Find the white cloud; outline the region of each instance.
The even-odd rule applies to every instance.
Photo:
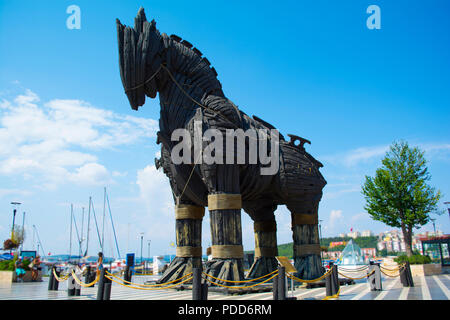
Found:
[[[135,143],[146,137],[154,137],[158,126],[156,120],[118,114],[111,111],[95,107],[84,101],[72,100],[54,99],[42,104],[37,94],[27,89],[25,93],[9,100],[3,99],[0,104],[0,175],[10,176],[19,174],[28,179],[34,178],[46,187],[55,186],[66,181],[70,181],[85,185],[97,185],[107,182],[112,182],[111,177],[122,175],[116,171],[112,174],[101,162],[95,152]]]
[[[343,219],[342,210],[332,210],[330,214],[329,223],[330,228],[334,228],[335,227],[337,222],[341,221]]]

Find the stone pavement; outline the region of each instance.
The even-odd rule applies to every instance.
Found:
[[[422,276],[414,277],[415,287],[402,287],[399,278],[383,278],[383,291],[371,292],[368,283],[364,280],[358,281],[355,285],[341,286],[339,300],[450,300],[450,275],[442,274],[435,276]],[[10,288],[0,288],[0,300],[96,300],[97,286],[90,288],[81,288],[81,296],[75,297],[67,297],[67,282],[59,283],[59,291],[48,291],[48,277],[43,282],[35,283],[13,283]],[[190,290],[178,291],[174,289],[152,290],[142,290],[134,289],[113,283],[111,294],[111,300],[192,300],[192,294]],[[208,300],[273,300],[272,292],[247,294],[243,295],[226,295],[215,292],[209,292]],[[297,288],[293,294],[299,300],[306,299],[322,300],[325,296],[325,288],[317,288],[313,289]],[[132,282],[143,283],[150,278],[142,276],[135,276]],[[292,296],[291,290],[287,296]]]

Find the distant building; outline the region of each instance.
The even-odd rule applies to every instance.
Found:
[[[344,245],[347,243],[344,241],[340,241],[336,242],[330,242],[329,247],[332,248],[340,245]]]
[[[350,237],[354,239],[360,237],[360,232],[356,231],[354,231],[347,233],[347,236]]]
[[[369,237],[373,235],[372,231],[370,230],[366,230],[362,232],[361,235],[363,237]]]

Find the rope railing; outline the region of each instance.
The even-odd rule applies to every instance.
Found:
[[[58,282],[63,282],[67,280],[68,280],[69,276],[70,278],[70,273],[69,273],[65,275],[60,277],[56,274],[55,269],[53,269],[53,274],[55,278]]]
[[[271,280],[278,275],[278,270],[275,271],[270,274],[274,274],[271,277],[265,280],[258,283],[247,286],[229,286],[218,283],[215,282],[206,277],[204,279],[214,285],[232,289],[243,289],[255,287],[262,284],[267,282]],[[218,279],[221,280],[223,279]]]
[[[269,276],[277,272],[277,270],[263,276],[256,278],[244,280],[229,280],[217,278],[211,275],[204,272],[202,272],[202,274],[215,280],[232,283],[246,283],[255,281]]]
[[[173,284],[168,286],[162,287],[151,288],[145,287],[138,287],[130,285],[125,284],[120,282],[116,280],[112,277],[108,275],[106,275],[104,276],[113,282],[114,282],[125,287],[140,290],[157,290],[168,289],[179,285],[188,281],[192,280],[193,278],[192,276],[178,283]]]
[[[338,274],[344,277],[345,278],[347,278],[351,280],[358,280],[362,279],[367,278],[372,275],[375,271],[376,270],[372,270],[371,272],[361,277],[354,278],[344,274],[338,271]]]
[[[346,269],[348,268],[338,266],[340,270],[342,270],[346,272],[360,272],[365,270],[368,269],[369,266],[367,265],[364,266],[359,268],[351,269]]]
[[[328,271],[318,278],[310,280],[302,279],[296,277],[289,273],[286,273],[287,277],[298,282],[307,283],[312,283],[317,282],[323,279],[330,273],[331,273],[334,267],[332,269],[331,267]]]
[[[339,297],[341,288],[339,286],[339,289],[337,293],[335,295],[327,296],[321,300],[324,300],[335,299]]]
[[[106,271],[106,274],[111,277],[115,278],[119,280],[123,283],[126,283],[129,288],[128,284],[129,285],[131,285],[143,287],[160,287],[165,286],[165,285],[174,283],[183,279],[193,274],[192,273],[192,272],[185,275],[179,278],[168,282],[157,284],[143,284],[135,283],[128,281],[125,280],[115,275],[110,273],[111,272]],[[178,283],[176,285],[180,284],[182,283]],[[186,281],[182,282],[183,283]]]
[[[80,280],[74,271],[72,271],[72,275],[74,279],[80,286],[85,287],[90,287],[97,283],[100,279],[100,275],[101,274],[97,273],[95,280],[89,283],[85,283]]]

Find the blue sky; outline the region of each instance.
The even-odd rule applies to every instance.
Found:
[[[35,223],[45,249],[53,253],[68,252],[70,203],[74,204],[77,223],[81,223],[81,207],[87,208],[89,196],[93,197],[96,213],[101,217],[103,208],[103,186],[107,187],[121,252],[139,251],[141,231],[156,255],[175,251],[168,244],[174,240],[173,206],[167,180],[153,165],[158,148],[155,137],[159,109],[158,100],[150,100],[137,112],[131,110],[121,84],[119,73],[115,18],[130,26],[140,6],[144,6],[148,18],[155,18],[159,31],[178,35],[192,43],[204,53],[218,72],[226,95],[248,115],[256,115],[273,124],[284,134],[292,133],[313,141],[306,149],[326,166],[321,171],[328,182],[320,208],[323,236],[331,236],[354,229],[380,232],[391,228],[368,218],[360,190],[365,175],[373,175],[389,145],[394,141],[402,139],[425,150],[432,178],[431,184],[444,193],[442,201],[450,201],[450,126],[450,42],[449,1],[288,1],[275,3],[268,1],[60,1],[2,1],[0,6],[0,239],[7,239],[12,220],[12,201],[20,201],[18,223],[22,221],[22,211],[26,212],[27,247],[33,247],[31,226]],[[279,243],[291,242],[289,213],[282,206],[277,212]],[[68,30],[66,8],[73,3],[81,8],[81,30]],[[381,8],[381,30],[368,30],[366,8],[374,3]],[[254,247],[251,220],[243,213],[243,237],[246,250]],[[449,216],[445,214],[436,218],[437,228],[450,233]],[[209,245],[209,220],[206,216],[203,225],[203,248]],[[90,253],[99,249],[94,228],[91,224]],[[107,235],[106,245],[112,248],[112,237]],[[422,230],[433,230],[431,223]]]

